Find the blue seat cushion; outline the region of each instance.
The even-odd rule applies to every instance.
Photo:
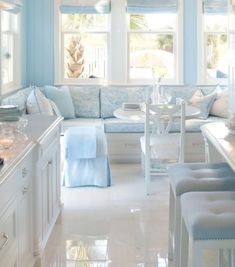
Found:
[[[204,119],[197,118],[186,120],[185,125],[186,123],[186,132],[201,132],[201,131],[200,127],[204,125],[205,123],[209,123],[221,121],[225,121],[225,119],[223,118],[218,117],[214,116],[209,116],[206,120]]]
[[[235,239],[235,192],[193,192],[184,194],[181,198],[181,203],[182,215],[189,233],[191,234],[194,240],[212,240]]]
[[[143,133],[144,131],[144,123],[131,121],[129,120],[122,120],[117,118],[111,117],[113,118],[108,118],[104,119],[105,132],[108,133]],[[194,119],[186,120],[186,132],[194,132],[199,133],[201,132],[200,127],[206,123],[208,123],[218,121],[225,121],[223,120],[225,119],[211,116],[206,120],[198,119]],[[179,126],[180,125],[177,124],[173,125],[171,133],[172,132],[179,132]]]
[[[221,121],[225,121],[225,119],[223,118],[218,117],[214,116],[210,116],[206,119],[207,120],[198,118],[190,119],[186,120],[185,125],[186,132],[200,133],[201,131],[200,127],[204,125],[205,123],[209,123]],[[179,123],[175,122],[172,127],[172,132],[178,132],[179,130]]]
[[[176,196],[180,196],[186,192],[199,191],[230,191],[235,190],[235,174],[233,170],[229,166],[227,163],[216,163],[212,164],[200,163],[186,163],[184,164],[177,164],[170,166],[168,170],[170,183],[173,190]]]
[[[129,121],[127,119],[127,121],[115,118],[106,118],[108,119],[104,119],[104,128],[106,133],[143,133],[144,131],[144,123],[135,122]]]

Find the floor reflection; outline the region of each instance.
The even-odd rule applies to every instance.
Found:
[[[95,261],[101,264],[105,263],[107,260],[107,248],[108,240],[106,239],[100,240],[99,238],[98,240],[94,238],[88,237],[84,239],[84,237],[78,237],[78,240],[67,240],[66,243],[66,261],[75,261],[79,263],[82,263],[91,261]]]
[[[153,188],[154,194],[150,196],[146,196],[144,190],[144,182],[140,165],[112,165],[113,186],[105,189],[93,188],[62,189],[62,193],[64,206],[61,218],[57,223],[49,240],[42,257],[35,267],[171,267],[167,260],[168,208],[168,184],[167,177],[159,178],[153,183]]]

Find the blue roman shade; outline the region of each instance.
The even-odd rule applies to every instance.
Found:
[[[87,14],[106,13],[110,13],[111,7],[110,0],[61,0],[61,2],[60,9],[61,13],[70,14],[78,13],[83,14]]]
[[[5,10],[9,12],[14,13],[16,14],[20,12],[22,8],[22,0],[0,0],[0,9]]]
[[[203,10],[204,8],[204,13],[215,14],[226,14],[228,11],[228,1],[226,0],[204,0],[203,5],[204,5]]]
[[[127,12],[130,13],[136,14],[143,13],[173,13],[177,12],[178,4],[178,0],[127,0]]]

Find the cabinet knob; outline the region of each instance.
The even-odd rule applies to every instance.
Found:
[[[7,245],[9,238],[7,234],[5,232],[2,236],[2,238],[4,241],[1,247],[0,246],[0,250],[1,250]]]
[[[48,161],[48,164],[51,165],[52,165],[52,160]]]
[[[27,168],[23,168],[22,171],[22,176],[23,178],[27,176],[28,170],[27,172]]]
[[[24,187],[22,191],[23,195],[27,193],[29,190],[29,188],[28,187]]]

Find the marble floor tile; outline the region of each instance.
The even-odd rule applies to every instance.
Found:
[[[168,235],[168,196],[169,188],[167,176],[159,177],[154,178],[152,184],[152,195],[146,197],[144,185],[144,181],[140,165],[134,164],[127,164],[125,165],[112,165],[113,185],[109,188],[94,188],[90,187],[76,188],[62,188],[62,195],[63,209],[60,219],[57,221],[42,257],[41,262],[36,265],[36,267],[174,267],[171,261],[168,263],[167,255]],[[208,253],[205,263],[205,267],[210,267],[215,266],[215,254]]]

